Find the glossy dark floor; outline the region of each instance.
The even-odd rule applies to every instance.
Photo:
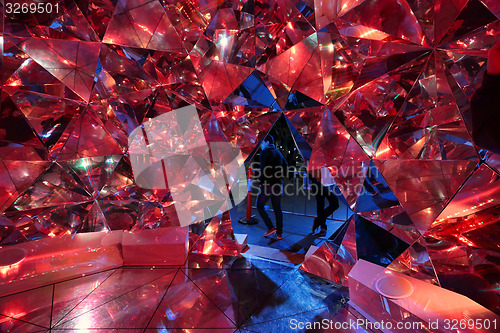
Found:
[[[207,267],[203,268],[188,268],[175,266],[155,267],[123,267],[94,274],[0,298],[0,332],[203,332],[265,332],[336,331],[332,330],[321,330],[294,329],[301,323],[310,324],[324,320],[342,321],[355,320],[347,304],[348,294],[347,289],[305,273],[292,264],[281,264],[254,257],[233,258],[217,263],[191,257],[187,267]]]
[[[314,235],[311,231],[314,216],[316,216],[316,203],[314,198],[307,198],[303,196],[287,196],[282,199],[282,207],[284,216],[283,239],[278,241],[275,236],[271,237],[262,237],[267,229],[255,207],[252,210],[252,215],[259,223],[254,225],[247,225],[236,222],[246,216],[246,203],[245,201],[235,207],[230,211],[232,224],[234,233],[245,234],[248,236],[248,244],[252,244],[297,253],[305,254],[311,245],[320,246],[324,240],[329,237],[353,214],[346,203],[341,199],[340,206],[328,219],[327,224],[328,229],[325,237],[318,236],[319,228]],[[273,223],[275,223],[275,218],[273,210],[269,208],[268,211]],[[256,195],[253,198],[255,202]]]

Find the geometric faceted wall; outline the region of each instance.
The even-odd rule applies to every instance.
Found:
[[[499,265],[500,156],[476,146],[471,137],[471,114],[469,100],[482,81],[488,48],[500,37],[500,5],[497,0],[337,0],[203,1],[189,0],[66,0],[50,13],[8,13],[4,6],[1,33],[0,198],[0,246],[56,235],[119,229],[136,230],[179,225],[170,191],[143,189],[135,183],[128,153],[128,136],[132,131],[153,118],[187,105],[195,105],[207,142],[226,142],[240,149],[246,159],[282,113],[312,147],[309,169],[328,167],[354,213],[337,239],[323,246],[346,265],[362,257],[438,285],[452,272],[477,273]],[[400,245],[380,249],[380,254],[369,253],[359,235],[378,241],[380,234]],[[175,167],[196,169],[194,151],[179,159]],[[368,194],[358,190],[363,186],[373,188]]]

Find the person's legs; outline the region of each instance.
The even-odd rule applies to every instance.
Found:
[[[325,217],[324,222],[324,226],[326,230],[326,219],[335,211],[339,208],[339,201],[337,197],[331,192],[327,189],[325,188],[326,191],[328,191],[325,196],[328,201],[329,206],[324,209],[324,215]]]
[[[317,196],[318,208],[318,218],[317,223],[321,228],[320,235],[326,235],[327,228],[326,221],[329,216],[336,210],[339,208],[339,202],[337,197],[326,187],[322,187],[320,191]],[[328,201],[328,205],[325,209],[324,204],[325,197]]]
[[[325,217],[325,210],[324,206],[325,202],[325,196],[320,192],[319,191],[315,197],[317,206],[317,216],[319,221],[322,221]]]
[[[273,190],[271,194],[271,201],[275,216],[276,222],[277,235],[278,234],[282,234],[283,230],[283,215],[281,207],[281,203],[282,189],[281,184],[277,184],[273,185]]]
[[[261,185],[259,195],[258,193],[257,202],[257,208],[260,215],[266,225],[268,229],[273,229],[274,227],[268,214],[265,209],[265,205],[268,200],[270,195],[269,190],[270,190],[269,186],[265,185]]]

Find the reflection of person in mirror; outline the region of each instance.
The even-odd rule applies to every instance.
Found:
[[[266,237],[276,232],[278,239],[282,239],[283,225],[283,214],[281,208],[282,186],[282,181],[288,168],[288,164],[282,154],[274,147],[274,138],[269,134],[263,141],[261,145],[260,160],[260,188],[257,200],[257,206],[259,213],[268,229],[265,235]],[[275,229],[268,214],[265,209],[265,205],[270,197],[276,220],[276,227]]]
[[[321,183],[321,169],[315,169],[310,171],[311,190],[315,195],[316,202],[317,206],[317,217],[313,221],[312,232],[314,233],[318,227],[320,231],[317,236],[326,236],[327,229],[326,220],[333,212],[339,208],[339,202],[337,197],[327,188]],[[325,208],[325,198],[328,202],[328,206]]]
[[[476,91],[471,100],[472,120],[472,134],[475,144],[498,154],[500,154],[500,131],[497,129],[500,122],[500,39],[489,50],[487,65],[487,71],[484,75],[481,87]]]

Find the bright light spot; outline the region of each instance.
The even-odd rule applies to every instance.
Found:
[[[220,43],[223,47],[227,47],[228,43],[229,42],[227,37],[223,37],[220,42]]]
[[[88,160],[89,159],[83,159],[80,164],[80,167],[83,168],[87,168],[91,165],[90,164]]]
[[[95,321],[93,317],[94,317],[91,311],[90,312],[91,308],[85,307],[84,312],[83,310],[84,314],[82,315],[77,317],[76,322],[74,328],[76,329],[83,330],[83,332],[86,332],[89,327],[95,327]],[[85,312],[85,311],[87,311],[89,312]]]

